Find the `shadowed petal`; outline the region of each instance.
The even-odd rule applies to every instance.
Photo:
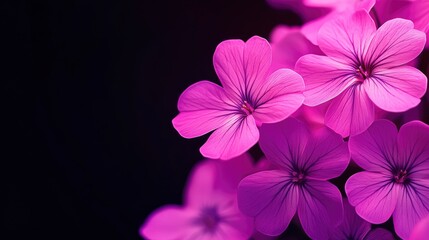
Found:
[[[270,76],[265,84],[258,89],[255,89],[253,93],[255,108],[253,115],[256,120],[263,123],[272,123],[280,121],[289,116],[299,108],[304,100],[302,92],[304,89],[304,83],[302,77],[295,72],[289,69],[280,69],[270,75]]]
[[[371,125],[374,120],[374,105],[363,90],[361,85],[357,84],[350,87],[332,101],[326,113],[325,120],[325,124],[344,137],[358,134],[366,130]]]
[[[367,234],[371,229],[371,224],[364,220],[356,214],[355,208],[349,204],[347,199],[345,197],[343,200],[344,218],[340,225],[336,228],[331,238],[329,238],[333,240],[342,239],[349,239],[362,240]],[[383,239],[378,239],[381,240]]]
[[[384,69],[399,66],[409,62],[418,56],[422,52],[427,38],[423,32],[414,29],[414,25],[412,21],[403,19],[396,18],[388,21],[381,26],[376,32],[373,37],[364,58],[365,63],[376,69]]]
[[[226,160],[238,156],[242,154],[254,145],[258,141],[259,137],[259,132],[254,119],[253,116],[250,115],[246,117],[242,116],[235,116],[229,120],[226,124],[214,131],[208,139],[206,143],[199,149],[202,155],[209,158]]]
[[[413,229],[418,222],[429,214],[429,182],[428,178],[423,180],[414,180],[408,185],[402,188],[401,194],[399,194],[397,203],[396,208],[393,214],[393,220],[396,233],[403,239],[408,239]]]
[[[311,135],[305,124],[293,118],[289,118],[281,122],[274,124],[263,124],[261,127],[261,138],[259,144],[267,159],[288,170],[294,170],[294,166],[297,164],[298,158],[300,158]]]
[[[321,104],[334,98],[354,83],[357,79],[351,73],[355,71],[352,67],[334,60],[329,57],[309,54],[300,58],[296,63],[295,70],[303,77],[305,84],[304,96],[305,96],[304,104],[310,106],[315,106]]]
[[[413,67],[407,66],[403,66],[382,70],[375,72],[373,76],[363,82],[363,86],[369,97],[377,106],[387,111],[394,112],[402,112],[414,107],[420,103],[420,99],[426,91],[427,81],[427,77],[419,70]]]
[[[226,97],[224,91],[220,86],[208,81],[200,81],[187,88],[181,95],[178,102],[179,115],[174,118],[172,122],[175,128],[180,134],[182,136],[186,138],[191,138],[203,135],[221,126],[236,113],[230,110],[231,109],[230,102]]]
[[[374,22],[367,12],[363,10],[359,10],[352,15],[347,15],[347,17],[341,17],[329,22],[325,23],[320,29],[318,37],[318,45],[325,54],[338,60],[348,64],[358,64],[362,55],[366,50],[369,44],[369,40],[371,36],[376,30]]]
[[[392,214],[395,208],[397,200],[399,187],[392,183],[392,177],[377,173],[369,172],[360,172],[351,176],[346,183],[345,188],[350,204],[355,207],[357,214],[370,223],[378,224],[386,222]]]
[[[298,215],[303,228],[309,237],[313,239],[328,239],[332,233],[333,226],[337,226],[343,218],[343,213],[341,193],[335,185],[326,181],[307,180],[301,188],[299,200],[300,200],[298,207]]]
[[[368,234],[364,239],[365,240],[395,240],[395,239],[390,231],[387,230],[382,228],[378,228],[371,230]]]
[[[350,137],[349,143],[349,147],[353,161],[357,163],[359,166],[368,171],[382,172],[388,174],[396,164],[393,160],[397,158],[397,154],[396,141],[398,132],[396,126],[391,122],[387,120],[376,120],[368,129],[368,130],[358,135]]]
[[[272,236],[280,235],[288,226],[297,209],[299,195],[298,188],[293,184],[291,179],[286,172],[277,170],[259,172],[246,177],[240,182],[238,189],[238,202],[240,210],[246,215],[255,217],[255,226],[257,230],[264,234]]]

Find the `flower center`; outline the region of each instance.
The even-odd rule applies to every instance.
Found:
[[[401,184],[405,182],[407,179],[407,171],[405,170],[400,170],[394,177],[395,182],[397,183],[401,183]]]
[[[241,110],[247,115],[249,115],[253,113],[254,112],[254,108],[246,101],[243,101],[243,104],[241,106]]]
[[[302,183],[304,181],[305,177],[304,173],[300,172],[298,172],[294,171],[293,173],[292,171],[292,182],[298,184]]]
[[[216,208],[217,207],[209,207],[202,209],[201,213],[198,219],[198,223],[201,224],[206,231],[211,232],[215,231],[221,219]]]
[[[367,71],[365,67],[361,65],[362,66],[359,66],[356,70],[356,71],[358,75],[358,76],[361,80],[362,81],[366,79],[370,76],[370,71]]]

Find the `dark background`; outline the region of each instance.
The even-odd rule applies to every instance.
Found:
[[[4,40],[2,56],[5,61],[3,67],[4,99],[2,136],[5,141],[4,156],[1,160],[1,224],[0,239],[140,239],[138,229],[152,210],[169,203],[180,204],[182,192],[189,170],[202,158],[198,150],[208,136],[189,140],[181,138],[172,126],[171,120],[177,113],[176,103],[181,92],[192,83],[205,79],[218,82],[211,61],[216,45],[225,39],[238,38],[245,40],[256,34],[268,39],[271,29],[279,23],[298,25],[301,21],[295,13],[271,9],[263,0],[253,1],[240,0],[170,1],[94,1],[82,1],[2,2]],[[296,232],[303,238],[302,232],[291,225],[287,233]],[[428,65],[428,55],[426,51],[422,65]],[[342,184],[346,179],[335,179],[335,183]],[[390,220],[384,227],[392,228]],[[429,118],[426,112],[426,123]]]
[[[255,34],[268,38],[271,29],[278,23],[300,24],[298,17],[290,12],[272,10],[263,0],[257,1],[150,1],[82,1],[18,1],[2,2],[4,41],[2,58],[7,62],[3,65],[5,97],[3,116],[6,121],[2,135],[5,140],[1,170],[2,186],[0,195],[2,200],[0,239],[140,239],[138,229],[150,212],[164,204],[181,202],[181,195],[187,175],[194,164],[202,159],[198,150],[207,137],[190,140],[182,139],[172,126],[171,120],[177,113],[176,103],[181,92],[192,83],[205,79],[218,81],[212,66],[212,56],[217,44],[226,39],[237,38],[246,40]]]

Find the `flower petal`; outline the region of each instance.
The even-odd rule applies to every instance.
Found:
[[[298,215],[303,228],[308,236],[313,239],[328,239],[332,233],[333,229],[333,226],[337,226],[343,218],[343,213],[341,193],[335,185],[326,181],[307,180],[300,190],[300,201],[298,207]]]
[[[285,120],[275,124],[263,124],[261,127],[261,138],[259,144],[267,159],[273,162],[286,170],[294,170],[294,166],[298,163],[298,158],[302,156],[305,147],[311,135],[309,131],[303,123],[293,118],[288,118]]]
[[[343,200],[344,218],[340,225],[336,228],[333,235],[330,239],[357,239],[362,240],[367,234],[371,229],[371,224],[367,222],[357,215],[354,207],[349,204],[347,199],[345,197]]]
[[[377,106],[387,111],[394,112],[402,112],[416,106],[420,103],[420,98],[426,93],[427,78],[423,73],[414,67],[406,66],[402,66],[389,69],[381,70],[374,73],[372,77],[364,81],[363,86],[369,97]]]
[[[371,125],[374,120],[374,105],[363,90],[361,85],[357,84],[350,87],[336,98],[332,101],[326,113],[325,120],[325,124],[336,132],[345,137],[358,134],[366,130]]]
[[[412,233],[409,239],[410,240],[426,240],[427,236],[429,236],[429,215],[428,215],[417,224],[413,229]]]
[[[314,133],[313,138],[309,140],[304,151],[303,156],[299,158],[301,166],[309,177],[320,180],[325,180],[337,177],[342,174],[347,167],[350,159],[350,155],[347,144],[340,135],[328,128],[325,127]]]
[[[350,204],[355,207],[357,214],[370,223],[378,224],[386,222],[394,211],[396,205],[398,194],[398,186],[392,183],[391,176],[384,175],[379,173],[367,172],[360,172],[351,176],[346,183],[345,188]]]
[[[321,49],[327,56],[332,57],[344,63],[356,65],[358,64],[363,53],[366,52],[371,36],[376,30],[374,22],[367,12],[364,10],[360,10],[351,15],[346,15],[346,17],[340,17],[332,21],[327,22],[320,28],[318,38],[318,44]]]
[[[357,163],[359,166],[368,171],[373,171],[383,173],[390,173],[391,169],[396,165],[396,160],[394,163],[393,159],[396,159],[397,153],[397,144],[396,142],[398,131],[395,125],[391,122],[387,120],[377,120],[369,127],[367,131],[355,136],[351,136],[349,142],[349,147],[353,161]]]
[[[405,64],[417,57],[422,52],[427,38],[423,32],[414,29],[414,25],[412,21],[398,18],[395,18],[384,23],[376,32],[373,37],[364,57],[364,62],[369,66],[371,66],[376,69],[387,69]]]
[[[185,239],[191,234],[199,231],[198,227],[192,223],[193,218],[197,217],[197,212],[192,210],[187,210],[182,208],[178,206],[171,205],[167,205],[157,210],[151,214],[143,225],[140,229],[140,235],[148,239],[159,240],[166,240]]]
[[[180,135],[186,138],[191,138],[203,135],[221,126],[222,125],[235,114],[235,112],[227,109],[231,109],[231,104],[230,100],[226,98],[224,91],[220,86],[208,81],[200,81],[187,88],[181,95],[178,102],[179,115],[172,120],[173,125]]]
[[[254,118],[259,122],[264,123],[272,123],[280,121],[289,116],[299,108],[304,100],[302,92],[304,89],[304,83],[302,77],[295,72],[289,69],[280,69],[270,75],[267,82],[257,90],[253,91],[255,110],[253,113]]]
[[[206,142],[200,149],[201,154],[207,158],[227,160],[241,155],[255,144],[256,144],[259,138],[259,132],[255,122],[255,119],[250,115],[246,117],[244,116],[236,115],[227,122],[227,123],[213,132]]]
[[[393,220],[396,233],[403,239],[408,239],[413,229],[419,221],[425,217],[429,214],[429,182],[428,178],[423,180],[416,180],[412,181],[409,185],[405,185],[402,189],[401,193],[398,197],[398,201],[395,210],[393,214]]]
[[[355,71],[352,67],[334,60],[329,57],[309,54],[300,58],[296,63],[295,70],[303,77],[305,84],[304,96],[305,96],[304,104],[310,106],[315,106],[321,104],[334,98],[346,89],[357,80],[351,72]]]
[[[240,182],[238,189],[238,202],[240,210],[246,215],[255,217],[255,226],[258,231],[264,234],[272,236],[280,235],[288,226],[297,209],[299,195],[298,188],[293,184],[291,179],[286,172],[277,170],[259,172],[246,177]]]
[[[403,125],[399,131],[398,138],[398,145],[400,157],[399,160],[404,161],[400,163],[406,169],[410,170],[409,174],[412,179],[429,179],[429,126],[422,122],[418,121],[413,121]]]
[[[371,230],[368,234],[364,239],[365,240],[393,240],[395,239],[390,231],[387,230],[382,228],[378,228]]]

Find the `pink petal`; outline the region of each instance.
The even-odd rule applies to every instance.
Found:
[[[280,69],[270,75],[267,82],[256,91],[254,92],[255,102],[255,110],[253,113],[254,118],[259,122],[264,123],[272,123],[280,121],[289,116],[299,108],[304,100],[302,92],[304,89],[304,83],[302,77],[295,72],[289,69]]]
[[[414,180],[408,185],[403,186],[401,190],[401,194],[398,195],[398,201],[395,210],[393,214],[393,220],[396,233],[403,239],[408,239],[413,229],[419,221],[425,217],[429,214],[429,180],[427,179],[421,180]]]
[[[347,198],[343,199],[344,218],[340,225],[336,229],[331,239],[358,239],[360,240],[364,238],[371,229],[371,224],[367,222],[357,215],[354,207],[349,204]]]
[[[286,229],[295,213],[297,208],[299,195],[297,187],[293,184],[290,176],[285,171],[272,170],[270,171],[264,171],[253,174],[243,179],[240,183],[238,189],[238,202],[240,210],[246,215],[255,217],[255,226],[257,230],[266,235],[274,236],[279,235]]]
[[[413,121],[403,125],[399,131],[398,138],[398,143],[399,153],[401,157],[399,159],[405,161],[400,163],[403,166],[407,166],[410,171],[410,177],[417,179],[429,179],[429,126],[422,122],[418,121]]]
[[[371,230],[368,234],[364,239],[365,240],[393,240],[395,239],[390,231],[387,230],[382,228],[378,228]]]
[[[350,159],[350,155],[347,144],[340,135],[330,129],[325,127],[316,132],[311,140],[307,144],[302,157],[299,158],[302,169],[306,169],[306,173],[311,179],[326,180],[340,176],[347,167]]]
[[[293,118],[289,118],[281,122],[274,124],[263,124],[261,128],[261,138],[259,144],[267,159],[273,162],[286,170],[294,170],[294,167],[297,163],[297,158],[302,156],[305,147],[311,135],[309,131],[303,123]]]
[[[254,231],[254,227],[253,220],[251,217],[246,216],[239,211],[237,203],[234,197],[234,201],[225,202],[224,204],[220,206],[219,210],[219,214],[222,218],[222,219],[216,231],[216,235],[218,237],[213,239],[227,239],[248,240]],[[207,234],[211,234],[210,232]]]
[[[334,60],[328,57],[309,54],[300,58],[297,62],[295,69],[303,78],[305,83],[304,97],[305,96],[304,104],[310,106],[315,106],[321,104],[334,98],[354,83],[356,79],[350,72],[356,71],[352,67]]]
[[[327,14],[317,19],[308,22],[303,25],[301,29],[302,34],[314,45],[318,45],[318,34],[321,27],[326,23],[332,21],[342,15],[338,12],[334,10]]]
[[[238,96],[236,97],[248,96],[248,93],[252,92],[252,89],[258,89],[266,80],[268,70],[271,64],[272,56],[271,48],[267,40],[257,36],[254,36],[244,43],[240,40],[228,40],[219,44],[215,51],[213,59],[215,69],[218,76],[228,94]]]
[[[187,88],[181,95],[178,102],[179,115],[174,118],[172,122],[175,128],[180,134],[182,136],[186,138],[191,138],[203,135],[221,126],[236,113],[230,110],[230,100],[226,98],[224,91],[220,86],[208,81],[200,81]]]
[[[410,240],[426,240],[429,235],[429,215],[423,219],[414,227],[411,235],[409,239]]]
[[[326,181],[307,180],[301,189],[298,210],[298,215],[303,228],[308,236],[313,239],[328,239],[333,230],[333,226],[337,226],[343,218],[343,213],[341,193],[335,185]]]
[[[245,152],[255,144],[256,144],[259,138],[259,132],[255,122],[255,119],[250,115],[246,117],[244,116],[236,115],[224,125],[213,132],[206,142],[200,149],[201,154],[208,158],[225,160],[233,158],[242,154]]]
[[[399,187],[392,183],[392,177],[384,174],[369,172],[360,172],[351,176],[346,183],[345,188],[350,204],[354,206],[358,215],[370,223],[379,224],[387,221],[392,214],[395,208],[397,200]]]
[[[351,15],[346,15],[346,17],[340,17],[323,25],[320,29],[318,37],[318,45],[325,54],[338,60],[348,64],[357,64],[360,57],[367,49],[371,35],[376,31],[376,28],[373,20],[365,10],[360,10]]]
[[[199,231],[198,227],[192,223],[193,219],[197,216],[197,212],[192,210],[186,210],[180,207],[172,205],[168,205],[156,210],[156,211],[151,214],[143,225],[140,229],[140,235],[148,239],[159,240],[166,240],[185,239],[194,233]]]
[[[391,122],[387,120],[376,120],[368,129],[368,130],[358,135],[350,137],[349,146],[352,158],[359,166],[368,171],[373,171],[383,173],[390,173],[391,169],[396,162],[391,161],[397,158],[397,149],[396,140],[398,132],[396,126]]]
[[[366,130],[371,125],[374,120],[374,105],[363,90],[361,84],[357,84],[350,87],[340,95],[332,101],[326,113],[325,120],[325,124],[344,137],[358,134]]]
[[[402,112],[416,106],[420,103],[420,98],[426,93],[427,77],[422,72],[415,68],[407,66],[402,66],[378,71],[374,73],[372,77],[364,81],[363,86],[369,97],[377,106],[387,111],[394,112]]]
[[[414,29],[414,24],[409,20],[401,19],[397,18],[397,19],[390,20],[383,24],[377,31],[373,37],[364,57],[364,61],[368,64],[377,69],[384,69],[399,66],[409,62],[418,56],[422,51],[424,47],[426,37],[424,33]]]

